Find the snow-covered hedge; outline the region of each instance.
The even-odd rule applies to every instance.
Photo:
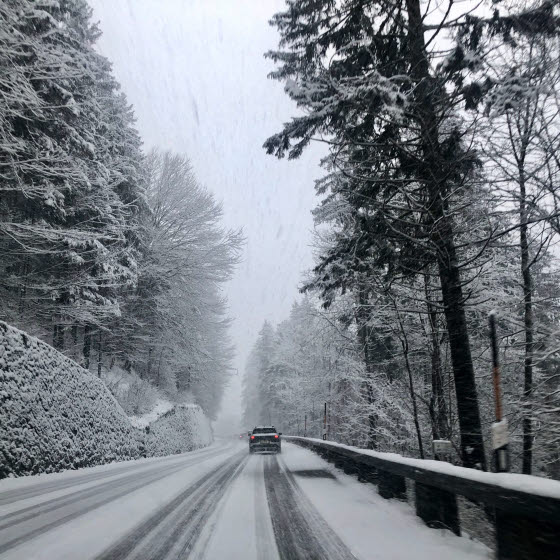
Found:
[[[76,468],[138,457],[143,454],[141,433],[133,427],[122,409],[105,386],[102,381],[50,346],[0,321],[0,478],[12,475],[22,475]]]
[[[207,446],[212,442],[213,436],[209,420],[198,405],[190,404],[178,405],[166,412],[148,426],[146,437],[146,451],[149,456],[160,456],[185,452]]]

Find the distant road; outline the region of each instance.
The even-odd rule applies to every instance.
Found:
[[[404,504],[388,502],[378,497],[374,489],[340,473],[310,452],[285,442],[282,455],[248,455],[247,442],[221,441],[205,449],[176,456],[119,463],[64,473],[0,481],[0,559],[44,560],[161,560],[190,558],[236,560],[318,559],[337,560],[403,558],[447,558],[462,559],[487,558],[487,553],[482,546],[444,532],[431,530],[421,525]]]

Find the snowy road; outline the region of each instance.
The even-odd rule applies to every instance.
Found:
[[[283,455],[248,455],[246,445],[239,442],[221,442],[206,449],[177,456],[120,463],[65,473],[0,481],[0,559],[45,559],[154,560],[191,558],[247,560],[306,559],[396,559],[451,558],[455,560],[488,558],[488,551],[482,546],[444,531],[431,530],[421,524],[407,505],[381,499],[372,485],[362,484],[338,471],[309,451],[284,443]]]

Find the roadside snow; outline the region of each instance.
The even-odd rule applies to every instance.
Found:
[[[487,560],[492,557],[491,551],[482,544],[464,537],[458,537],[449,531],[427,528],[407,504],[394,500],[387,500],[380,497],[374,485],[360,483],[354,478],[338,470],[310,450],[285,442],[281,461],[294,475],[298,485],[330,526],[347,545],[356,557],[365,560],[407,560],[411,558],[418,560],[449,559],[458,560]],[[306,475],[318,471],[334,474],[335,478]]]

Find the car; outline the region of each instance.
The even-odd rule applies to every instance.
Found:
[[[249,453],[263,452],[267,453],[272,452],[277,453],[281,453],[281,432],[278,432],[274,426],[256,426],[252,431],[248,433],[249,439]]]

